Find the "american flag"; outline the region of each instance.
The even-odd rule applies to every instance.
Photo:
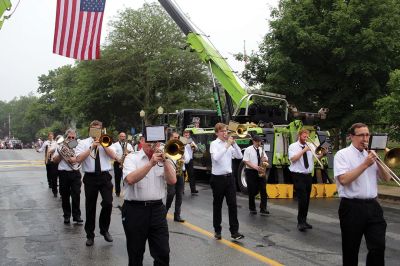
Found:
[[[55,28],[53,47],[53,53],[81,60],[90,60],[100,58],[100,40],[103,16],[106,0],[57,0],[57,6]]]

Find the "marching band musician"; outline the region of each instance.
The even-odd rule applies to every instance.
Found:
[[[197,148],[197,146],[193,140],[190,135],[192,133],[188,130],[184,130],[183,137],[189,140],[191,140],[185,145],[185,149],[187,152],[189,157],[189,161],[185,164],[185,168],[188,176],[191,192],[192,195],[197,195],[198,191],[196,188],[196,181],[195,176],[193,172],[193,154],[194,152]]]
[[[60,181],[60,192],[62,200],[62,207],[64,215],[64,224],[70,224],[71,210],[72,212],[73,221],[78,224],[82,224],[80,205],[81,181],[81,174],[78,168],[72,167],[78,163],[75,156],[65,158],[58,152],[61,147],[55,150],[53,161],[58,163],[58,169]],[[76,131],[70,128],[65,132],[66,138],[66,142],[76,140]],[[70,197],[72,201],[72,210],[71,208]],[[75,152],[75,148],[72,148],[73,152]]]
[[[258,193],[260,193],[261,202],[260,203],[260,215],[266,215],[270,213],[267,210],[267,204],[266,181],[267,181],[265,176],[259,176],[259,174],[262,162],[267,162],[268,158],[264,150],[260,147],[262,144],[262,140],[260,136],[255,134],[252,138],[253,145],[246,148],[243,157],[243,161],[246,166],[245,170],[248,187],[249,206],[250,214],[257,214],[255,203],[255,198]]]
[[[343,265],[358,265],[358,257],[359,249],[362,237],[364,235],[368,251],[366,265],[384,265],[385,240],[386,228],[387,224],[383,216],[383,211],[377,200],[377,182],[378,178],[382,178],[386,180],[390,180],[390,174],[383,169],[382,165],[376,163],[377,154],[373,151],[366,152],[366,150],[370,138],[368,126],[362,123],[356,123],[351,126],[350,131],[351,145],[337,152],[334,158],[334,175],[341,200],[338,212],[339,216],[342,240]]]
[[[154,265],[169,265],[170,256],[168,224],[166,218],[166,209],[162,201],[166,194],[166,183],[172,185],[176,183],[176,173],[173,164],[170,160],[165,160],[163,153],[158,150],[159,143],[153,149],[152,143],[147,142],[143,142],[142,148],[139,152],[129,154],[124,161],[123,175],[125,187],[124,203],[122,209],[122,221],[126,237],[129,265],[142,265],[146,242],[148,239],[149,243],[150,253],[154,260]]]
[[[113,240],[112,236],[108,233],[111,219],[113,197],[112,196],[112,192],[113,186],[111,181],[112,177],[109,172],[112,167],[110,160],[116,159],[116,155],[112,147],[103,147],[97,138],[89,137],[80,141],[76,149],[77,162],[82,164],[82,168],[84,172],[83,183],[84,183],[86,216],[85,229],[87,236],[86,246],[90,246],[94,245],[95,229],[96,209],[98,193],[100,192],[102,199],[101,205],[102,207],[100,214],[99,221],[100,234],[104,236],[104,239],[108,242],[112,242]],[[102,121],[95,120],[90,123],[89,132],[94,131],[101,132],[102,128]]]
[[[133,152],[133,149],[131,144],[126,141],[126,136],[125,132],[120,132],[118,136],[118,141],[113,144],[112,146],[114,149],[116,153],[118,159],[114,161],[114,170],[115,192],[117,197],[121,196],[120,195],[121,189],[120,182],[121,184],[122,173],[122,169],[123,161],[125,157],[128,153]]]
[[[175,184],[171,185],[167,185],[167,190],[166,207],[167,213],[171,206],[174,198],[176,196],[175,204],[174,221],[183,223],[185,220],[181,218],[181,210],[182,198],[184,187],[184,178],[183,173],[185,166],[188,161],[189,156],[186,147],[182,158],[179,160],[184,160],[180,170],[180,172],[177,168],[176,173],[177,182]],[[169,139],[172,140],[179,140],[179,134],[176,132],[172,132]],[[176,167],[179,167],[179,164],[177,160],[175,163]]]
[[[232,136],[228,136],[228,132],[227,128],[228,126],[222,123],[217,123],[215,126],[215,133],[218,138],[210,143],[210,151],[212,162],[212,175],[210,181],[210,185],[212,189],[213,197],[213,225],[215,232],[214,238],[220,241],[222,228],[221,226],[222,216],[222,204],[225,196],[228,207],[230,231],[232,239],[237,240],[242,239],[244,236],[238,231],[239,227],[239,223],[237,217],[236,188],[235,183],[235,179],[232,175],[232,158],[241,159],[243,157],[240,149]]]
[[[312,225],[307,222],[307,217],[310,199],[310,195],[312,186],[312,178],[311,174],[313,171],[314,163],[313,154],[310,148],[306,142],[309,137],[310,132],[306,129],[301,129],[298,133],[298,141],[289,145],[288,153],[289,159],[291,163],[289,169],[292,175],[293,179],[294,188],[296,192],[296,196],[298,201],[298,210],[297,221],[298,219],[297,229],[302,232],[306,231],[306,229],[312,229]],[[321,158],[324,155],[320,155]]]
[[[40,148],[35,151],[40,152],[44,152],[45,154],[45,161],[47,176],[48,185],[52,190],[54,197],[57,197],[58,190],[57,188],[58,166],[56,163],[51,160],[54,153],[57,147],[57,143],[54,139],[54,133],[52,132],[48,132],[48,140],[44,141]]]

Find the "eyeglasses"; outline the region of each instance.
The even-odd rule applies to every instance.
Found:
[[[370,134],[369,133],[365,133],[363,134],[356,134],[353,136],[362,137],[370,137]]]
[[[67,139],[75,139],[75,137],[68,136]]]

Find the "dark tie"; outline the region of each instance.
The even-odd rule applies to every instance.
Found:
[[[95,166],[95,172],[98,176],[101,172],[101,168],[99,154],[99,148],[96,148]]]
[[[257,155],[258,165],[260,165],[261,161],[260,154],[259,153],[259,149],[253,146],[255,149]]]
[[[308,161],[307,152],[303,153],[303,159],[305,168],[308,169],[309,165]],[[305,146],[302,146],[303,150]]]

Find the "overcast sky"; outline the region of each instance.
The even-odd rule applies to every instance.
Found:
[[[73,64],[75,60],[53,54],[52,50],[56,4],[56,0],[21,0],[19,5],[12,17],[5,21],[0,32],[0,86],[1,90],[0,101],[11,101],[14,97],[25,96],[31,92],[36,94],[38,83],[38,76],[46,74],[51,70],[66,64]],[[242,63],[236,62],[232,55],[243,51],[245,39],[247,53],[258,49],[258,45],[267,32],[269,16],[271,7],[276,7],[278,0],[193,0],[175,0],[183,11],[190,17],[191,21],[205,33],[210,36],[211,41],[224,57],[228,58],[229,64],[237,71],[241,71],[243,67]],[[102,34],[103,42],[109,31],[108,22],[116,15],[118,10],[128,7],[136,9],[141,7],[144,2],[155,2],[150,0],[146,1],[140,0],[106,0]],[[11,0],[14,9],[18,1]]]

